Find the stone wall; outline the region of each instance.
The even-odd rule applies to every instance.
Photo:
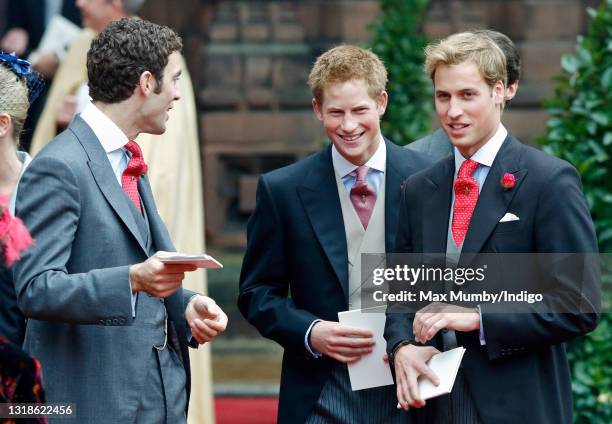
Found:
[[[337,43],[367,43],[370,37],[367,26],[378,14],[378,2],[370,0],[253,1],[149,0],[141,14],[146,18],[175,27],[184,38],[185,53],[193,80],[200,114],[200,131],[203,161],[208,244],[217,247],[242,247],[245,241],[245,224],[254,205],[257,176],[261,173],[290,163],[321,147],[325,138],[310,108],[310,96],[306,83],[309,68],[318,54]],[[504,32],[516,42],[523,60],[523,73],[518,95],[504,115],[504,121],[514,134],[526,142],[541,133],[547,116],[540,105],[541,99],[552,95],[551,77],[559,72],[560,55],[573,51],[577,34],[584,33],[588,22],[585,7],[599,4],[598,0],[432,0],[424,30],[431,39],[466,29],[489,28]]]

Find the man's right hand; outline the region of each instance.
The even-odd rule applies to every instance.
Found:
[[[173,294],[180,286],[185,276],[185,272],[195,271],[197,267],[193,265],[177,264],[167,264],[160,261],[157,257],[158,251],[156,254],[150,257],[145,261],[141,263],[135,264],[129,267],[129,275],[131,283],[132,291],[137,292],[142,291],[159,298],[166,298]]]
[[[419,397],[418,378],[422,375],[427,378],[436,386],[439,384],[439,378],[426,364],[432,356],[440,353],[436,348],[428,346],[416,346],[411,344],[400,347],[394,355],[394,360],[396,380],[396,389],[398,401],[401,407],[406,410],[410,407],[417,408],[425,406],[425,401]]]
[[[312,327],[310,335],[310,344],[314,350],[343,363],[355,363],[363,356],[372,352],[375,342],[373,338],[373,334],[370,330],[353,327],[345,326],[333,321],[319,321]]]

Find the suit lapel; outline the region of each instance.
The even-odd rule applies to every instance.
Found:
[[[120,186],[117,182],[116,177],[110,165],[106,153],[95,135],[88,125],[78,116],[74,120],[70,127],[71,130],[79,140],[89,158],[88,165],[97,184],[100,190],[112,208],[123,223],[137,241],[146,255],[148,253],[140,232],[132,214],[129,209],[129,205],[126,201],[125,194]]]
[[[399,214],[401,193],[404,180],[417,170],[412,169],[412,164],[403,162],[401,152],[396,153],[396,149],[403,149],[386,139],[385,140],[387,151],[386,157],[385,188],[385,244],[386,252],[393,252],[395,247],[395,241]]]
[[[509,134],[498,152],[487,177],[478,199],[462,249],[462,253],[479,253],[499,221],[505,214],[512,199],[518,191],[527,171],[526,169],[520,169],[521,145]],[[515,178],[515,186],[509,190],[504,190],[501,185],[502,176],[506,173],[512,173]]]
[[[306,177],[302,186],[297,187],[299,196],[313,229],[320,244],[334,270],[343,291],[347,296],[348,290],[348,259],[346,235],[331,156],[331,146],[317,155],[314,165]]]
[[[428,211],[423,217],[423,230],[422,234],[423,252],[434,253],[442,253],[446,252],[449,219],[452,197],[452,190],[454,171],[454,156],[452,155],[443,160],[440,166],[433,167],[432,172],[426,180],[428,185],[423,188],[423,211]],[[418,204],[414,207],[420,207]]]
[[[173,251],[175,250],[174,246],[166,228],[158,214],[149,182],[147,174],[138,180],[138,189],[148,218],[150,234],[152,238],[153,245],[156,250]]]

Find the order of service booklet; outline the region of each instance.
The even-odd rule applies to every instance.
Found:
[[[339,312],[338,315],[340,324],[368,329],[374,333],[375,345],[372,353],[364,356],[356,363],[347,365],[352,389],[354,391],[394,384],[389,364],[381,360],[386,352],[386,342],[383,337],[385,321],[385,306]],[[460,347],[435,355],[428,361],[428,365],[440,379],[440,383],[437,387],[426,378],[419,379],[419,387],[421,398],[425,400],[451,392],[458,371],[465,351],[464,347]]]
[[[351,386],[353,391],[394,384],[393,381],[389,364],[383,361],[383,357],[386,352],[386,342],[383,336],[385,321],[386,318],[385,313],[386,306],[365,309],[361,309],[339,312],[338,316],[340,324],[367,329],[371,330],[374,335],[375,343],[373,351],[369,354],[362,357],[358,362],[348,365],[348,369]]]
[[[445,394],[451,393],[460,365],[462,359],[466,349],[462,347],[458,347],[435,355],[428,361],[428,365],[438,377],[440,381],[439,386],[434,386],[428,378],[420,378],[418,383],[421,398],[425,400]]]
[[[204,254],[193,255],[189,254],[184,254],[176,252],[160,252],[157,256],[161,262],[165,263],[180,264],[188,264],[197,266],[199,268],[216,269],[221,268],[224,266],[210,255]]]

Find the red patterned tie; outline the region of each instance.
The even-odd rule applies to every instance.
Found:
[[[123,189],[133,202],[139,211],[142,212],[139,193],[137,185],[138,177],[139,177],[147,172],[147,166],[144,161],[140,147],[135,141],[131,140],[124,146],[131,154],[131,157],[125,170],[122,175],[121,182]]]
[[[375,204],[377,195],[374,189],[365,179],[370,167],[363,165],[358,167],[356,171],[357,174],[355,183],[350,192],[350,199],[364,228],[366,230]]]
[[[457,247],[462,245],[466,235],[479,195],[479,190],[477,182],[472,175],[475,170],[479,166],[478,162],[469,159],[464,161],[459,170],[454,186],[455,196],[453,213],[452,230],[453,238]]]

